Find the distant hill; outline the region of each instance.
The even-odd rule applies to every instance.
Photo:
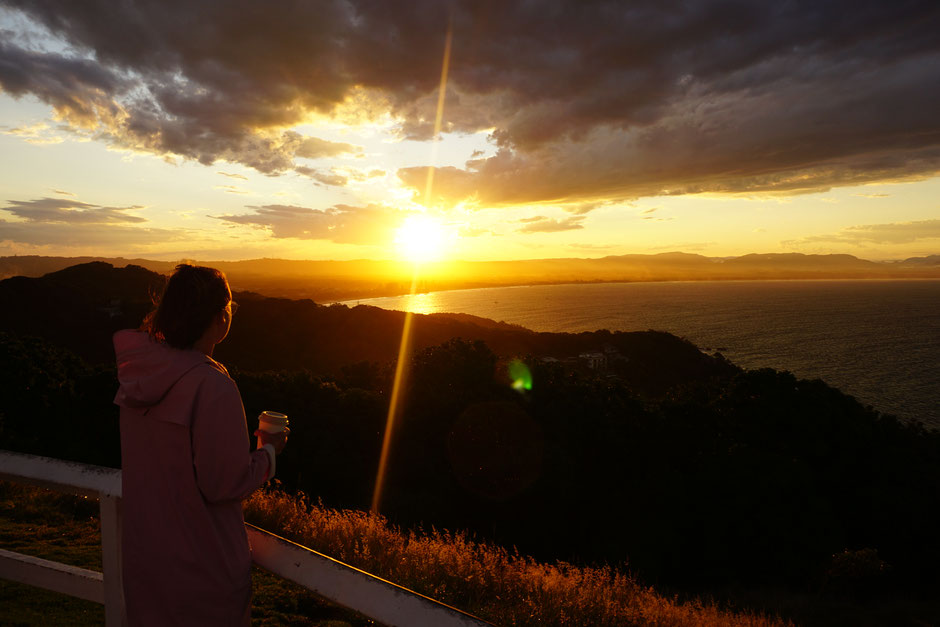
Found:
[[[386,363],[397,358],[405,313],[365,306],[321,305],[305,299],[271,298],[250,292],[235,292],[234,297],[240,306],[228,338],[216,350],[216,357],[225,364],[249,371],[304,369],[319,373],[339,373],[344,367],[363,362]],[[16,305],[0,308],[0,330],[45,338],[72,351],[91,363],[113,363],[112,334],[118,329],[138,327],[166,277],[135,265],[118,268],[97,260],[35,278],[15,277],[0,281],[0,301]],[[413,325],[413,348],[417,350],[444,343],[452,338],[483,341],[500,356],[528,355],[571,360],[586,352],[608,352],[620,362],[622,371],[640,386],[656,394],[677,383],[704,377],[727,368],[727,362],[701,353],[694,345],[669,334],[657,332],[612,333],[608,331],[575,334],[541,333],[464,314],[415,315]]]
[[[598,258],[564,258],[503,261],[452,261],[427,264],[421,268],[417,289],[422,292],[448,289],[554,283],[645,281],[783,279],[940,278],[940,255],[908,259],[898,262],[872,262],[848,255],[752,254],[734,258],[713,258],[695,254],[673,252],[653,255],[623,255]],[[217,267],[226,273],[234,289],[290,298],[308,298],[324,303],[409,293],[414,276],[412,266],[404,262],[367,260],[335,261],[256,259],[241,261],[199,261],[195,263]],[[163,274],[170,273],[176,262],[116,258],[15,256],[0,258],[0,279],[16,276],[36,277],[78,264],[100,261],[119,267],[132,264]]]
[[[908,258],[899,263],[899,265],[920,267],[929,266],[940,267],[940,255],[931,255],[924,257],[916,257]]]

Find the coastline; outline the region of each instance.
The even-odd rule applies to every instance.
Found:
[[[431,294],[478,291],[494,289],[543,287],[548,286],[575,285],[664,284],[747,283],[760,283],[835,282],[909,282],[940,281],[940,270],[936,276],[875,277],[802,277],[766,278],[693,279],[606,280],[554,281],[519,283],[500,283],[481,285],[475,285],[471,287],[452,287],[424,290],[413,292],[380,293],[372,295],[340,299],[319,303],[326,306],[341,305],[351,307],[356,306],[361,301],[369,301],[385,299],[395,299],[430,295]]]

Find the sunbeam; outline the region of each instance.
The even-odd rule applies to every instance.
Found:
[[[408,373],[408,364],[410,356],[411,330],[413,315],[411,311],[406,311],[393,386],[377,473],[371,508],[373,512],[379,512],[386,475],[388,459],[396,422],[401,410],[403,390]],[[453,23],[449,24],[445,42],[432,148],[431,164],[427,171],[427,178],[425,186],[425,202],[429,202],[433,186],[433,181],[443,116],[447,80],[451,51]],[[418,283],[420,263],[415,262],[410,294],[414,296]]]

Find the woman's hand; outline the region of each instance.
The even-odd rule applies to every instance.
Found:
[[[259,438],[262,447],[266,444],[271,444],[274,448],[276,454],[280,454],[285,447],[290,432],[290,428],[286,428],[282,431],[277,433],[269,433],[260,429],[255,431],[254,435]]]

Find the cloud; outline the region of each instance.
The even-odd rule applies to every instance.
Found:
[[[311,177],[326,184],[343,186],[348,184],[350,180],[358,182],[363,182],[373,178],[385,176],[386,172],[378,169],[373,169],[368,171],[352,167],[332,168],[328,174],[319,171],[315,169],[299,166],[296,170],[300,173]]]
[[[330,172],[324,172],[317,169],[304,166],[298,166],[294,169],[298,173],[313,179],[325,185],[336,186],[343,186],[347,185],[349,181],[348,177],[331,170]]]
[[[72,247],[84,249],[96,247],[110,247],[125,251],[132,247],[150,247],[173,241],[191,241],[194,235],[191,231],[126,226],[117,224],[85,223],[74,224],[64,223],[37,223],[11,222],[0,219],[0,242],[8,241],[35,246],[49,246]]]
[[[879,103],[887,122],[866,121],[865,116],[850,114],[840,120],[830,107],[849,112],[860,105],[844,95],[806,104],[814,96],[801,88],[795,95],[775,94],[779,99],[792,101],[785,109],[763,102],[765,95],[741,94],[713,111],[683,103],[654,124],[624,129],[598,128],[585,133],[579,141],[549,141],[528,150],[503,148],[490,158],[467,162],[465,168],[445,167],[435,171],[433,198],[421,197],[426,168],[415,167],[399,170],[401,181],[418,192],[419,202],[450,205],[470,199],[480,206],[498,206],[519,203],[545,203],[597,199],[631,199],[648,196],[706,193],[767,193],[788,194],[824,191],[838,185],[927,178],[940,172],[940,124],[923,119],[926,111],[905,111],[897,117],[887,114],[891,102]],[[904,95],[896,95],[907,103],[917,102],[919,86],[912,84]],[[808,127],[810,121],[830,118],[834,119]],[[940,86],[933,98],[940,101]],[[929,80],[922,72],[917,80]]]
[[[215,189],[222,191],[226,193],[237,194],[248,194],[249,192],[240,188],[236,186],[226,185],[220,185],[218,186],[214,186],[214,190]]]
[[[5,0],[60,44],[42,49],[34,38],[0,37],[0,87],[15,97],[30,94],[51,105],[70,127],[117,146],[211,163],[220,160],[244,164],[266,174],[284,174],[297,168],[296,159],[320,159],[361,152],[356,147],[284,131],[320,115],[393,116],[403,137],[431,138],[446,25],[453,16],[453,45],[444,119],[445,133],[490,132],[496,154],[475,154],[463,167],[439,169],[432,203],[470,201],[487,207],[527,202],[576,204],[653,195],[712,192],[792,194],[851,184],[932,176],[940,172],[940,121],[934,113],[940,94],[936,3],[926,0],[907,3],[797,0],[786,3],[733,3],[709,0],[677,6],[667,3],[438,2],[423,0],[401,4],[348,0],[263,5],[247,0],[226,2],[136,1],[113,3]],[[423,168],[405,168],[398,176],[420,193],[424,187]]]
[[[9,200],[0,209],[15,216],[20,220],[14,221],[0,219],[0,242],[9,242],[25,245],[40,251],[51,247],[72,248],[82,251],[107,248],[125,251],[148,250],[173,242],[191,242],[205,236],[193,230],[154,228],[140,225],[147,222],[145,218],[127,213],[145,208],[143,206],[111,207],[82,202],[73,198],[42,198],[28,201]],[[75,196],[69,192],[54,190],[59,194]]]
[[[519,220],[527,224],[516,231],[520,233],[543,233],[567,231],[580,229],[584,228],[581,222],[584,218],[583,216],[577,216],[561,219],[552,219],[541,216],[536,216],[538,217]]]
[[[239,174],[223,172],[224,171],[218,171],[217,174],[231,178],[248,181],[248,178],[246,176]]]
[[[229,223],[268,229],[272,237],[317,240],[328,240],[339,243],[358,244],[386,244],[392,240],[395,231],[401,224],[402,216],[384,206],[372,205],[361,207],[338,205],[323,210],[290,205],[267,205],[250,207],[255,212],[246,214],[211,216]]]
[[[142,209],[142,206],[117,207],[107,207],[81,202],[76,200],[52,198],[44,198],[30,201],[8,200],[9,205],[0,208],[30,223],[94,224],[146,223],[146,219],[138,216],[130,215],[125,212]]]
[[[790,240],[780,243],[787,247],[810,243],[879,244],[905,244],[923,240],[940,239],[940,219],[893,223],[850,226],[834,234],[808,236],[797,240]]]
[[[562,209],[567,212],[577,215],[584,215],[604,205],[606,203],[598,202],[590,202],[586,203],[580,203],[572,205],[568,205],[562,206]]]
[[[96,126],[100,119],[115,116],[118,107],[110,95],[126,90],[127,86],[117,73],[90,59],[64,56],[59,54],[23,49],[0,38],[0,86],[7,92],[16,97],[31,94],[54,107],[61,118],[78,127],[89,128]]]
[[[64,139],[60,134],[57,134],[46,122],[40,122],[26,126],[14,127],[0,126],[0,131],[5,134],[19,137],[28,143],[36,145],[63,143]]]
[[[312,137],[308,137],[302,141],[295,151],[295,156],[304,158],[315,159],[334,156],[351,153],[360,153],[362,149],[347,143],[334,142]]]
[[[347,167],[342,170],[350,179],[361,182],[371,179],[383,177],[386,175],[386,171],[379,169],[366,170]]]

